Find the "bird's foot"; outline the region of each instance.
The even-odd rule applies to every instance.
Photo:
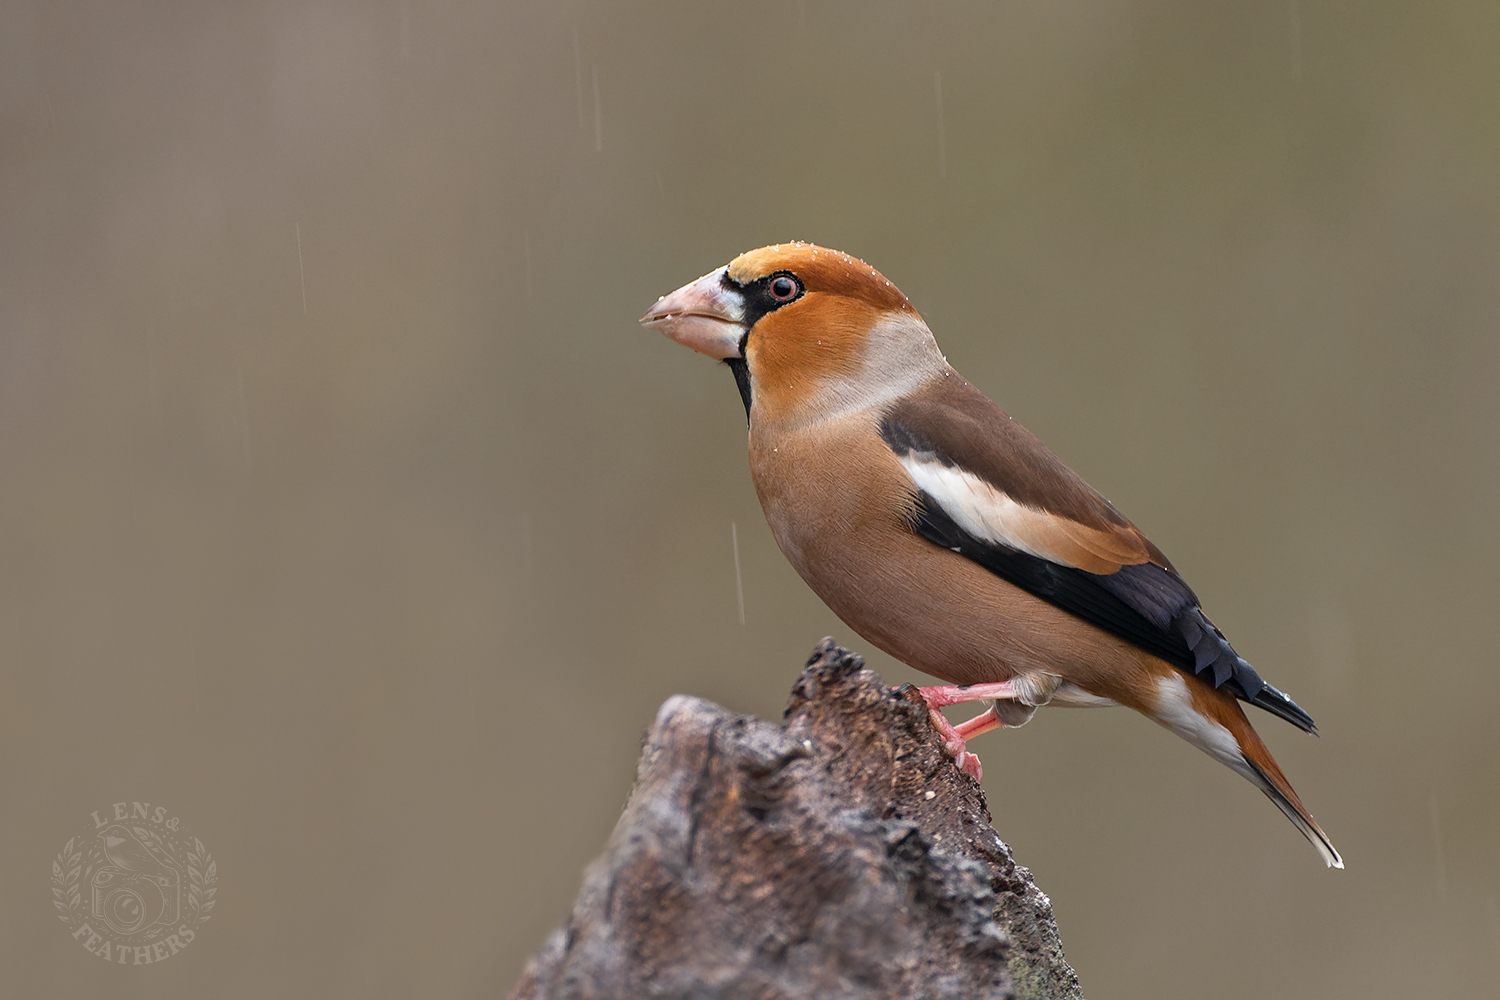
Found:
[[[947,720],[940,710],[942,706],[977,700],[1001,697],[1014,697],[1015,692],[1009,682],[960,687],[946,686],[919,688],[919,692],[928,705],[932,724],[942,738],[945,750],[954,758],[955,765],[978,781],[982,778],[982,766],[977,756],[965,749],[968,739],[1003,725],[994,706],[974,718],[955,726]]]
[[[956,726],[950,723],[937,707],[929,707],[930,717],[942,740],[945,751],[954,758],[955,765],[977,781],[982,779],[982,765],[977,755],[966,750],[967,739],[1001,725],[993,708],[980,716]]]
[[[966,739],[936,707],[929,707],[930,720],[942,740],[945,750],[956,759],[965,752]]]

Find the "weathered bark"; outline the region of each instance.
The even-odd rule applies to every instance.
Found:
[[[703,700],[677,695],[663,704],[649,733],[628,804],[603,854],[589,869],[570,920],[534,955],[512,993],[512,1000],[583,1000],[587,998],[949,998],[1082,998],[1076,976],[1065,960],[1048,899],[992,829],[983,791],[946,756],[914,689],[887,689],[859,657],[824,639],[794,688],[782,726],[734,714]]]

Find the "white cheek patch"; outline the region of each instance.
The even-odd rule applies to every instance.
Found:
[[[1263,782],[1253,775],[1233,735],[1224,726],[1198,713],[1193,706],[1191,695],[1183,677],[1174,673],[1157,680],[1157,701],[1153,714],[1154,719],[1172,732],[1260,786]]]
[[[1049,526],[1051,516],[1024,506],[982,479],[958,467],[945,465],[929,454],[909,453],[899,459],[917,487],[933,499],[960,528],[979,539],[1011,548],[1065,566],[1072,565],[1044,544],[1039,538]]]

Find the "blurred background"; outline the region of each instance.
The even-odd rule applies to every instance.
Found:
[[[634,323],[654,298],[756,246],[800,237],[862,256],[908,293],[956,367],[1048,442],[1168,552],[1241,652],[1317,718],[1319,741],[1257,715],[1273,751],[1349,863],[1332,873],[1262,795],[1203,755],[1127,711],[1055,712],[978,742],[996,826],[1053,900],[1068,955],[1090,997],[1492,997],[1500,993],[1500,679],[1493,640],[1500,530],[1500,6],[1477,2],[771,2],[383,3],[6,3],[0,6],[0,959],[15,997],[498,997],[565,914],[625,799],[644,727],[674,691],[774,719],[815,641],[832,633],[894,683],[922,679],[849,633],[787,567],[766,530],[746,470],[744,416],[728,372]],[[188,949],[152,967],[114,968],[85,952],[51,906],[51,861],[118,801],[161,803],[218,859],[218,906]]]

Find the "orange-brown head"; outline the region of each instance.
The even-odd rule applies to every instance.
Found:
[[[855,257],[811,244],[794,242],[755,249],[659,300],[640,321],[707,355],[725,360],[733,370],[751,419],[798,420],[871,405],[896,389],[905,390],[946,366],[928,328],[903,294],[879,272]]]

